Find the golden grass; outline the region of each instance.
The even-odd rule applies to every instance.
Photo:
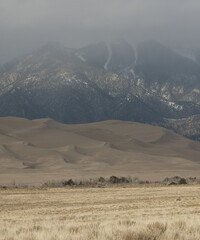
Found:
[[[0,190],[0,240],[67,240],[158,240],[200,240],[200,185],[195,186],[147,187],[143,186],[133,187],[92,188],[76,189],[63,188],[51,189],[26,189]]]

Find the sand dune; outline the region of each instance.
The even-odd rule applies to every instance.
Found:
[[[200,143],[192,141],[163,128],[137,123],[117,121],[108,121],[88,124],[76,125],[67,125],[56,122],[50,119],[29,120],[20,118],[9,117],[7,118],[0,118],[0,184],[10,183],[14,181],[18,183],[39,183],[47,180],[73,178],[84,178],[115,175],[124,176],[136,176],[145,179],[158,179],[173,175],[190,176],[199,176],[200,164]]]

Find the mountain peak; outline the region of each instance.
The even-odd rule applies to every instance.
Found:
[[[134,64],[135,60],[135,55],[134,50],[130,44],[124,40],[121,40],[117,41],[113,41],[109,43],[104,42],[100,42],[93,44],[91,44],[76,51],[76,55],[83,61],[90,65],[100,68],[104,68],[105,70],[114,71],[120,71],[124,68],[128,67]]]
[[[42,46],[39,50],[42,51],[50,51],[55,50],[53,51],[57,50],[58,51],[66,49],[66,47],[58,42],[50,41],[48,42]]]

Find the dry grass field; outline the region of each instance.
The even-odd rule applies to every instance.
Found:
[[[128,186],[122,187],[92,188],[76,188],[72,189],[68,188],[34,189],[0,189],[0,240],[6,240],[90,240],[175,240],[200,240],[200,185],[180,186]]]

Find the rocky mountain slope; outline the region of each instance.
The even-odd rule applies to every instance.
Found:
[[[0,71],[0,116],[12,116],[25,117],[31,119],[49,117],[64,123],[83,123],[113,119],[151,123],[165,126],[175,128],[171,120],[166,123],[166,119],[175,119],[190,118],[191,116],[200,114],[200,64],[175,52],[156,42],[151,41],[142,43],[136,47],[131,45],[124,41],[107,44],[103,42],[87,46],[77,50],[69,49],[56,43],[50,43],[35,51],[21,59],[15,60],[3,66]]]
[[[177,133],[185,136],[197,141],[200,141],[200,115],[194,115],[192,116],[187,118],[179,119],[165,119],[164,123],[163,121],[163,126],[170,129],[174,130]]]

